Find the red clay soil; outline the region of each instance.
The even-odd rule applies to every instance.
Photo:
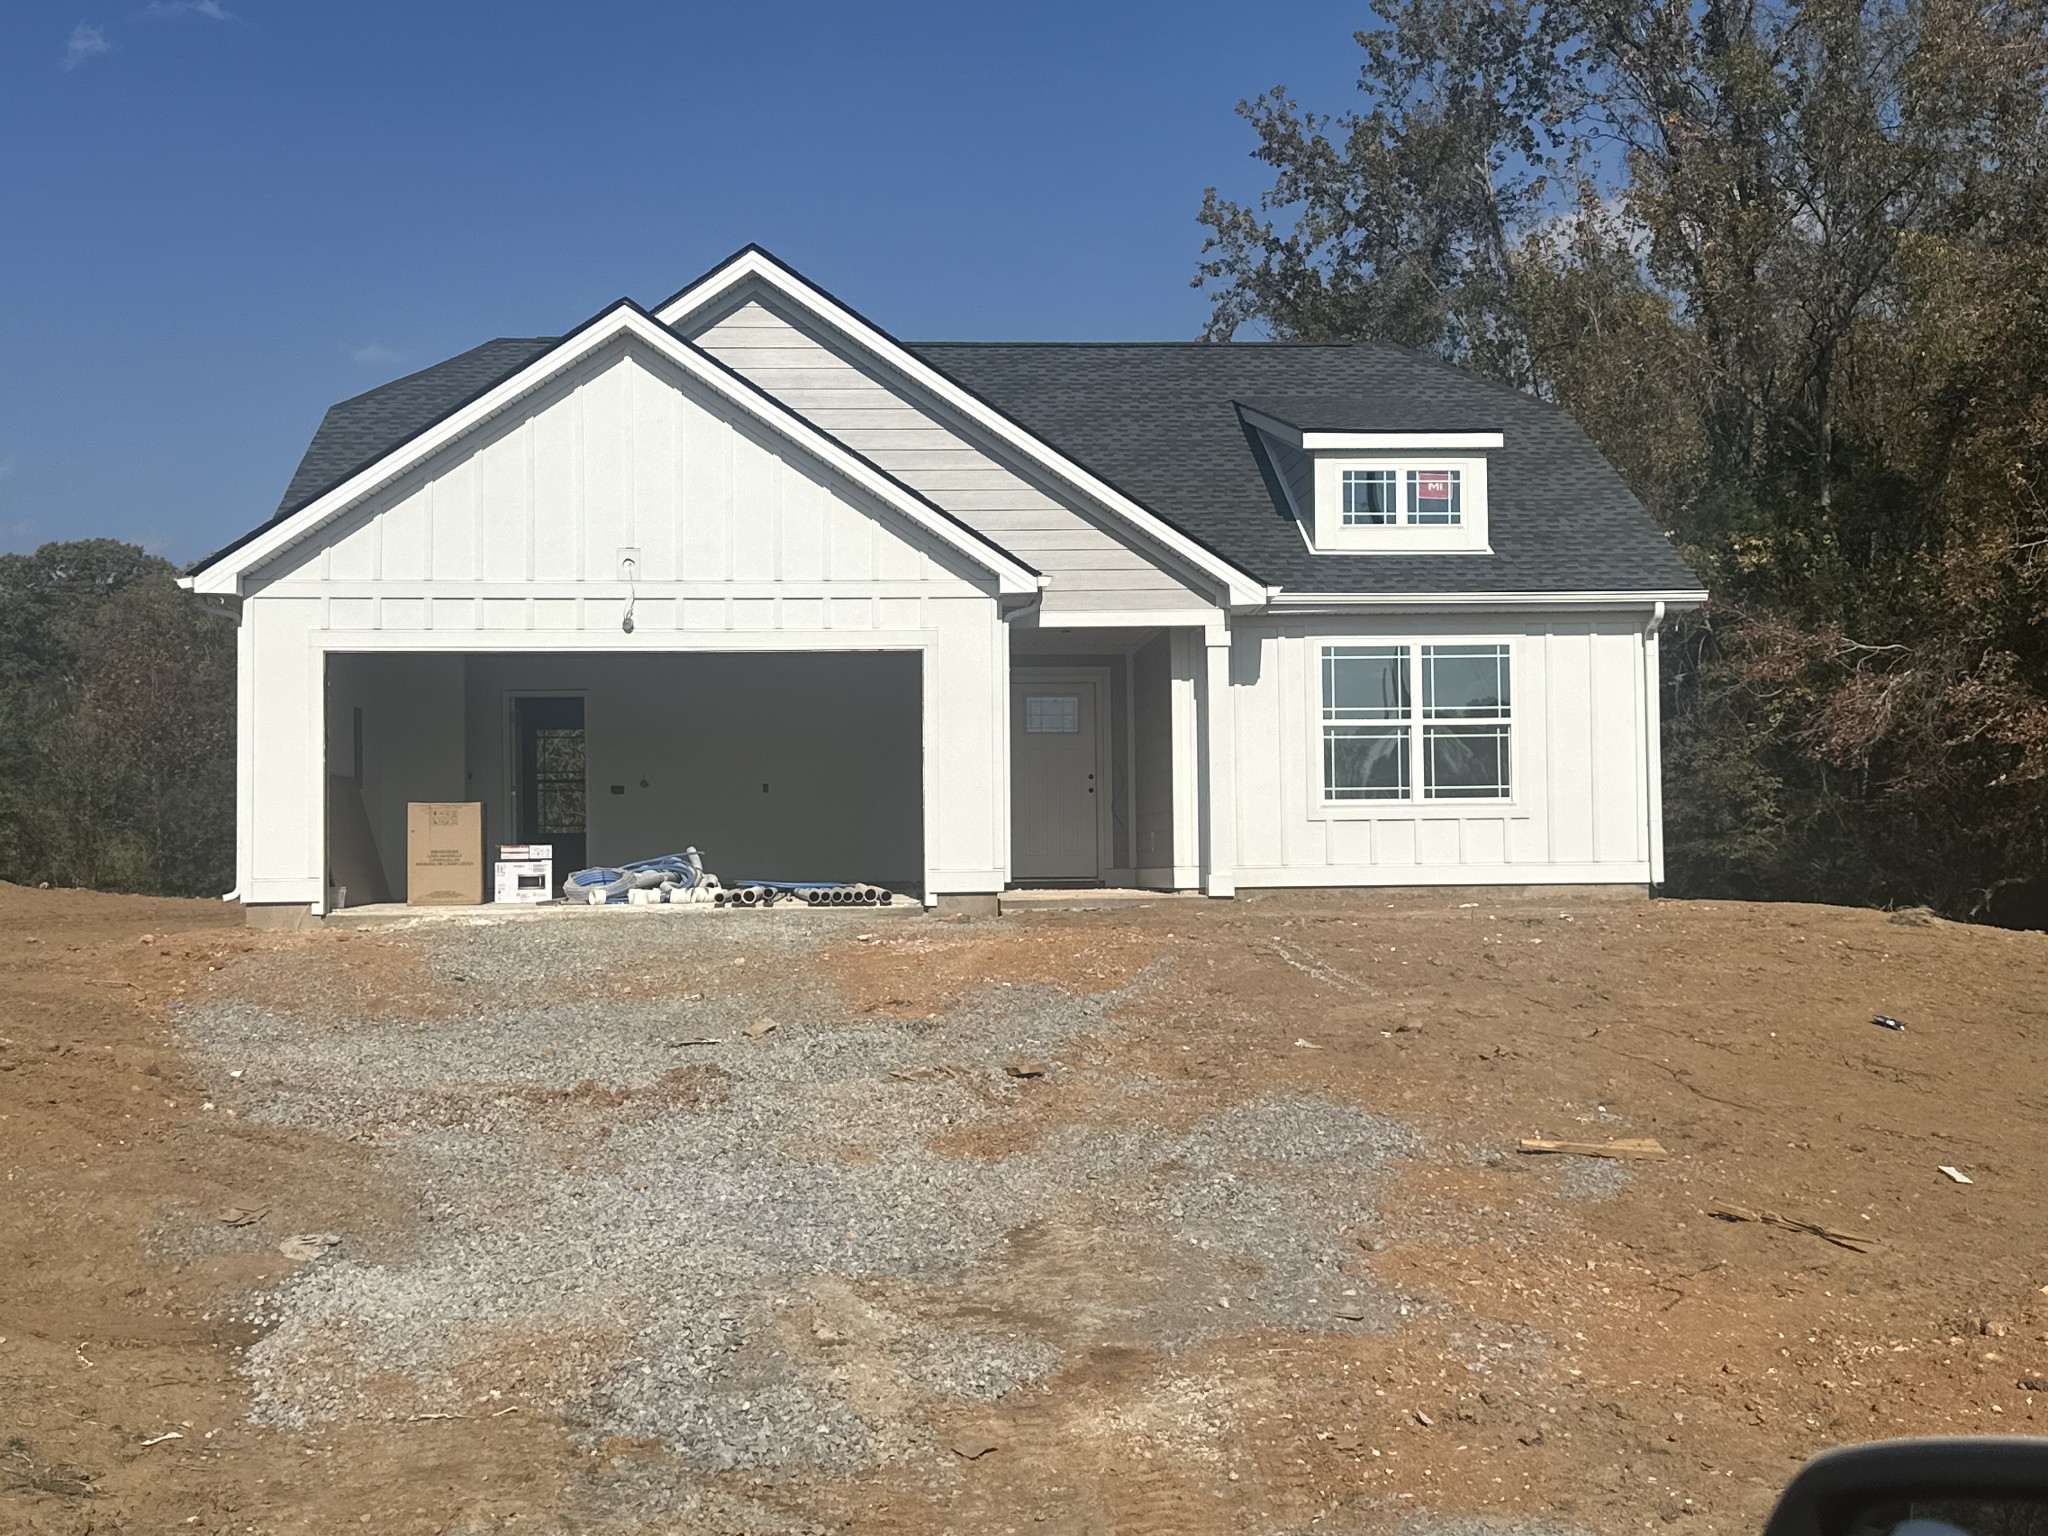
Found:
[[[1354,1236],[1359,1279],[1416,1298],[1414,1318],[1387,1334],[1245,1332],[1165,1362],[1128,1349],[1078,1350],[1054,1376],[989,1406],[948,1409],[940,1434],[997,1447],[942,1479],[898,1468],[850,1477],[708,1478],[707,1487],[787,1514],[791,1529],[1229,1533],[1390,1528],[1411,1514],[1554,1515],[1605,1534],[1671,1523],[1705,1532],[1752,1530],[1797,1462],[1827,1443],[1905,1433],[2040,1430],[2048,1395],[2048,1124],[2048,937],[1830,908],[1450,893],[1274,896],[953,923],[894,921],[820,951],[821,978],[873,1013],[918,1016],[991,981],[1030,980],[1101,992],[1163,956],[1174,962],[1074,1056],[1162,1081],[1174,1117],[1290,1089],[1337,1097],[1407,1122],[1434,1140],[1390,1191],[1384,1225]],[[519,1414],[470,1422],[365,1423],[300,1435],[250,1427],[235,1361],[248,1333],[214,1319],[291,1268],[283,1257],[177,1257],[155,1237],[179,1213],[288,1209],[297,1231],[404,1217],[347,1143],[239,1121],[207,1106],[170,1042],[169,1004],[256,976],[434,1012],[437,993],[399,937],[250,934],[230,907],[0,887],[0,1529],[36,1532],[710,1530],[717,1524],[598,1517],[658,1448],[577,1448],[561,1426]],[[1080,1224],[1019,1230],[1006,1257],[1021,1296],[1064,1297],[1146,1281],[1144,1258]],[[1106,1114],[1077,1076],[941,1150],[992,1158]],[[1622,1165],[1512,1151],[1525,1135],[1587,1141],[1654,1136],[1671,1155]],[[1787,1227],[1716,1218],[1718,1202],[1859,1235],[1855,1248]]]

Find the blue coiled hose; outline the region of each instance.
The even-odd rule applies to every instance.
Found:
[[[569,900],[588,902],[593,890],[602,890],[605,904],[624,903],[630,889],[670,885],[683,889],[693,889],[705,879],[700,853],[693,845],[681,853],[628,862],[616,867],[595,867],[574,872],[563,882],[563,896]]]

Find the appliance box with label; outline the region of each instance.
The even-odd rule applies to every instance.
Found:
[[[501,858],[495,865],[495,900],[500,903],[545,904],[554,900],[551,858]]]
[[[483,805],[477,802],[410,802],[407,817],[407,903],[414,905],[475,905],[483,902]]]

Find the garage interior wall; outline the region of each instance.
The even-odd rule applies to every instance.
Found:
[[[405,898],[407,802],[466,800],[463,716],[464,659],[452,653],[331,654],[326,662],[325,757],[327,772],[327,881],[330,887],[348,887],[350,905]]]
[[[396,653],[330,656],[327,707],[329,883],[349,887],[349,904],[405,899],[406,803],[415,800],[475,800],[485,804],[486,860],[516,836],[510,794],[511,699],[518,694],[578,695],[584,699],[588,785],[588,858],[600,865],[698,847],[721,878],[865,880],[912,894],[922,887],[922,712],[919,656],[909,652],[609,655]],[[361,777],[355,774],[359,718]]]
[[[468,798],[482,801],[492,841],[514,841],[511,796],[511,699],[518,694],[580,695],[584,700],[588,791],[588,858],[606,865],[698,846],[708,868],[725,879],[864,880],[909,893],[922,889],[922,715],[919,656],[909,651],[769,654],[563,655],[471,655],[464,661]]]

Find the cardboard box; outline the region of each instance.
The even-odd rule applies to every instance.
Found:
[[[408,804],[407,903],[414,905],[469,905],[483,902],[483,805],[475,802],[414,802]]]
[[[554,900],[552,858],[520,859],[500,859],[494,866],[494,900],[500,903],[543,904]]]
[[[529,844],[527,845],[500,845],[497,857],[501,861],[553,860],[553,845],[543,844]]]

